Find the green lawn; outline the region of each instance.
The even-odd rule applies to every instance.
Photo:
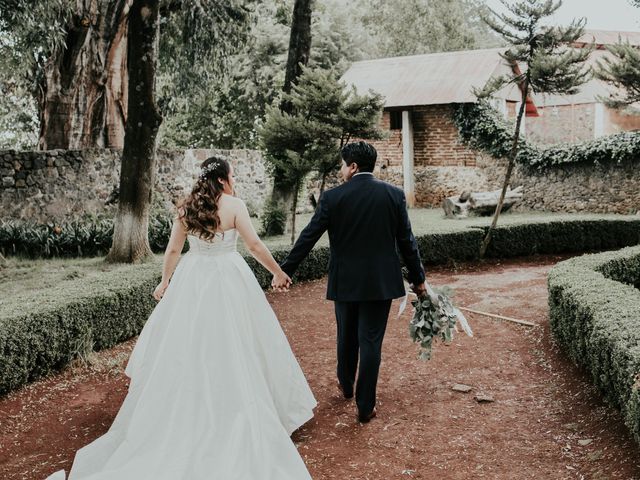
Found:
[[[34,291],[43,290],[54,287],[59,288],[68,282],[83,278],[89,281],[98,277],[104,272],[127,268],[131,266],[105,264],[102,258],[82,258],[31,260],[8,257],[6,268],[0,269],[0,304],[5,303],[11,298],[13,303],[24,294],[32,295]],[[473,225],[489,225],[491,217],[461,219],[463,220],[446,219],[441,209],[414,209],[409,212],[415,234],[450,232]],[[567,219],[572,218],[619,218],[624,216],[615,215],[533,213],[508,213],[501,217],[499,225]],[[265,242],[270,248],[285,247],[290,244],[289,235],[265,238]],[[297,219],[298,233],[308,222],[312,214],[302,214]],[[162,255],[158,254],[154,260],[158,265],[158,271],[161,267]],[[325,244],[329,242],[326,234],[318,243]],[[241,241],[239,247],[242,252],[247,253]],[[255,219],[256,230],[259,230],[259,221]]]

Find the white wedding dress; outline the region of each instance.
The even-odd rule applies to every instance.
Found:
[[[316,401],[294,356],[279,323],[253,273],[236,249],[238,232],[233,228],[210,242],[188,235],[190,250],[180,260],[164,296],[151,314],[136,343],[125,370],[131,380],[128,393],[109,431],[76,453],[69,480],[302,480],[311,478],[289,434],[311,418]],[[65,480],[65,471],[60,469],[46,480]]]

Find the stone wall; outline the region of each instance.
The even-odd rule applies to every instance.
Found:
[[[640,171],[635,164],[614,165],[573,165],[552,168],[540,173],[528,172],[517,166],[514,170],[511,183],[512,187],[522,186],[524,191],[524,200],[512,209],[518,211],[536,210],[574,213],[578,212],[634,214],[640,210]],[[488,191],[501,189],[506,167],[506,161],[498,161],[486,155],[478,154],[476,158],[478,167],[415,167],[415,190],[417,205],[421,207],[440,207],[444,198],[456,195],[464,191]],[[392,166],[376,170],[377,177],[402,188],[403,180],[402,167]]]
[[[514,169],[511,185],[515,187],[522,185],[525,199],[514,209],[518,211],[537,210],[574,213],[579,212],[602,213],[634,214],[640,211],[640,170],[637,163],[593,165],[572,165],[553,167],[539,173],[528,172],[519,166]],[[480,168],[486,176],[488,184],[500,189],[506,168],[506,161],[497,162],[489,157],[481,157]]]
[[[58,150],[30,152],[0,151],[0,218],[15,218],[35,220],[41,222],[57,219],[78,217],[84,214],[112,213],[116,208],[113,202],[114,192],[119,183],[120,161],[120,150],[96,149],[79,151],[66,151]],[[157,169],[155,190],[167,208],[188,193],[199,171],[199,165],[205,158],[216,153],[229,156],[235,169],[237,195],[245,200],[251,212],[259,212],[271,188],[270,179],[266,174],[263,160],[259,152],[246,150],[203,150],[169,151],[159,150],[157,157]]]

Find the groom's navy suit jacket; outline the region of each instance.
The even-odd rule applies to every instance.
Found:
[[[288,256],[281,267],[290,277],[324,232],[328,230],[330,245],[330,258],[327,299],[341,302],[386,300],[404,296],[405,292],[398,250],[402,256],[409,271],[410,283],[423,283],[425,277],[416,241],[412,232],[408,216],[404,192],[400,189],[377,179],[371,174],[363,173],[352,177],[350,181],[323,193],[312,219],[302,232]]]

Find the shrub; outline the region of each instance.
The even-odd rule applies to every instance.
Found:
[[[88,257],[105,255],[111,247],[113,231],[113,219],[106,216],[87,216],[82,219],[66,222],[42,224],[15,220],[0,220],[0,251],[4,256],[15,255],[30,258],[75,257]],[[150,217],[149,226],[149,239],[151,248],[155,252],[162,252],[166,247],[170,235],[172,220],[169,214],[164,212],[156,212]]]
[[[158,261],[149,264],[117,266],[91,280],[79,278],[50,289],[7,299],[0,307],[0,394],[14,389],[28,382],[61,368],[75,357],[93,349],[97,350],[110,347],[139,333],[155,305],[151,292],[160,279],[160,265]],[[581,220],[539,221],[534,224],[515,224],[498,227],[490,254],[497,257],[539,253],[577,252],[581,249],[614,248],[639,243],[640,219],[599,220]],[[484,227],[461,227],[457,230],[420,235],[417,240],[425,264],[442,264],[451,261],[477,260]],[[327,246],[317,246],[299,267],[294,280],[302,281],[320,278],[327,274],[330,252]],[[625,260],[624,266],[610,261],[606,267],[611,276],[633,283],[634,275],[629,273],[629,261]],[[261,286],[267,289],[272,277],[254,258],[246,257],[247,262],[254,272]],[[272,254],[280,263],[288,253],[288,249],[277,249]],[[628,289],[633,287],[619,284]]]
[[[548,279],[551,331],[558,342],[566,351],[572,360],[589,371],[593,381],[610,401],[621,409],[626,424],[635,438],[640,444],[640,316],[640,290],[633,287],[640,282],[640,247],[631,247],[619,251],[579,257],[558,264],[551,270]]]
[[[640,132],[622,132],[596,139],[577,143],[567,143],[543,147],[531,143],[521,139],[516,161],[523,166],[540,170],[554,166],[568,164],[597,164],[637,162],[640,157]],[[462,140],[498,159],[507,157],[512,141],[512,127],[498,112],[485,102],[475,104],[467,103],[458,105],[454,113],[454,120]]]
[[[269,202],[265,207],[261,221],[262,230],[261,234],[268,237],[283,235],[285,231],[286,222],[287,216],[285,210],[282,208],[278,207],[277,203],[273,202]]]

